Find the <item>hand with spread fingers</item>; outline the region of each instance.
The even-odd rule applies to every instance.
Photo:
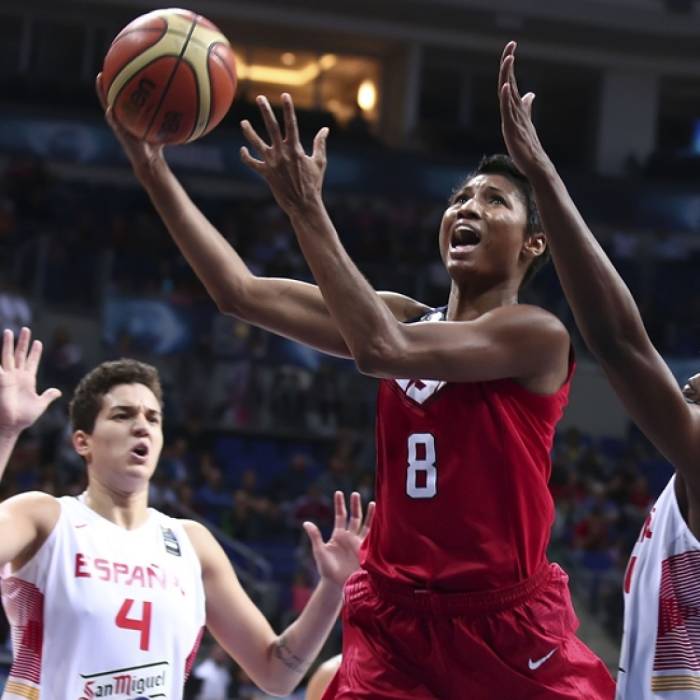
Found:
[[[241,148],[241,159],[245,164],[265,178],[278,204],[289,215],[301,212],[307,207],[315,205],[320,201],[324,175],[326,168],[326,142],[329,131],[327,127],[320,129],[313,141],[312,153],[307,155],[300,141],[296,116],[291,96],[284,92],[282,99],[284,126],[284,136],[267,98],[260,95],[256,101],[264,121],[270,143],[265,142],[246,119],[240,123],[245,137],[258,154],[259,158],[254,158],[246,146]]]
[[[347,514],[344,494],[337,490],[334,495],[335,521],[333,531],[329,540],[324,543],[318,527],[309,521],[303,524],[311,543],[313,555],[321,578],[333,583],[342,588],[348,577],[359,568],[359,552],[360,546],[370,529],[375,507],[374,501],[369,503],[364,524],[360,494],[356,492],[351,493],[350,506],[350,518]]]
[[[98,98],[105,113],[105,118],[125,152],[136,175],[146,174],[152,172],[154,168],[165,162],[163,155],[163,144],[152,144],[137,138],[130,133],[118,123],[112,109],[107,104],[102,83],[102,72],[96,76],[96,90]]]
[[[502,133],[509,154],[518,168],[526,177],[530,178],[552,165],[541,144],[532,120],[532,106],[536,94],[529,92],[521,97],[517,84],[514,70],[516,43],[511,41],[506,45],[501,58],[498,83],[498,93],[500,106]]]
[[[30,346],[31,332],[25,327],[21,329],[15,348],[13,332],[6,329],[3,334],[0,373],[0,433],[15,435],[31,425],[39,418],[53,401],[62,395],[57,388],[46,389],[40,396],[36,390],[36,376],[42,352],[42,343],[36,340]]]

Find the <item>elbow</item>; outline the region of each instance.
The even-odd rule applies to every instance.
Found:
[[[251,294],[246,285],[241,284],[233,288],[228,286],[220,289],[214,289],[210,290],[210,294],[220,313],[226,315],[235,317],[245,322],[250,322],[250,315],[252,310],[249,301]]]
[[[275,697],[287,697],[292,693],[298,684],[298,681],[292,684],[284,684],[286,685],[271,683],[260,684],[259,688],[269,695]]]
[[[393,376],[397,370],[397,359],[403,355],[397,345],[383,342],[374,341],[366,344],[356,352],[353,352],[356,366],[360,373],[370,376],[376,377]]]
[[[290,695],[294,690],[302,679],[303,675],[299,675],[298,678],[290,677],[282,677],[284,674],[277,674],[272,668],[267,672],[257,677],[251,675],[250,677],[258,688],[269,695],[276,697],[284,697]]]
[[[247,321],[244,309],[244,305],[239,302],[241,301],[229,295],[216,295],[211,295],[219,313],[237,318],[243,321]]]

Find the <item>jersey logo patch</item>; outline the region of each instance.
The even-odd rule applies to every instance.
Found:
[[[173,531],[169,528],[161,527],[166,552],[178,557],[182,556],[179,543]]]
[[[446,385],[446,381],[433,380],[395,379],[396,382],[405,394],[408,397],[417,403],[422,404]]]

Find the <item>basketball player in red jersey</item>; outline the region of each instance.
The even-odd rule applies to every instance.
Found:
[[[359,493],[352,496],[349,520],[341,492],[335,494],[335,528],[327,543],[313,524],[305,523],[321,579],[303,612],[281,635],[276,635],[239,583],[228,557],[205,526],[193,521],[174,519],[148,507],[148,489],[163,443],[161,386],[155,368],[130,359],[100,364],[80,381],[70,406],[74,447],[87,464],[88,486],[82,496],[57,498],[42,492],[21,493],[0,503],[0,568],[2,599],[12,628],[14,660],[2,699],[51,697],[63,700],[112,694],[141,695],[138,689],[159,687],[161,696],[179,700],[205,626],[259,687],[286,696],[299,683],[326,640],[341,606],[343,583],[359,565],[359,547],[371,519],[372,506],[363,526]],[[24,327],[14,348],[12,331],[4,331],[0,361],[0,477],[22,430],[34,423],[60,392],[52,388],[40,395],[36,393],[36,375],[41,353],[41,343],[30,344],[30,332]]]
[[[700,635],[697,627],[700,560],[700,374],[690,377],[682,392],[671,371],[652,344],[632,295],[585,223],[540,142],[531,119],[533,93],[520,96],[514,74],[515,42],[508,43],[502,56],[499,89],[503,136],[512,158],[532,182],[562,286],[584,340],[604,370],[633,420],[677,470],[650,512],[630,558],[624,582],[625,617],[617,693],[618,700],[676,699],[697,697],[700,686]]]
[[[353,358],[361,372],[380,378],[377,414],[377,516],[363,556],[363,569],[346,584],[343,662],[325,698],[390,698],[476,700],[532,698],[612,698],[613,682],[604,666],[575,636],[577,621],[568,595],[566,574],[545,559],[554,509],[547,485],[554,428],[566,404],[573,367],[568,332],[556,318],[540,308],[518,304],[518,288],[547,250],[530,186],[506,156],[487,157],[456,191],[444,213],[438,237],[440,252],[453,282],[446,308],[433,309],[403,296],[373,290],[346,254],[323,204],[321,193],[326,163],[327,128],[317,134],[310,157],[301,148],[291,96],[283,94],[284,136],[266,98],[257,99],[269,136],[268,144],[244,121],[242,129],[261,160],[242,149],[242,160],[266,179],[276,199],[289,216],[318,287],[297,281],[256,277],[194,205],[168,167],[161,149],[132,139],[106,114],[136,173],[174,239],[222,311],[331,354]]]

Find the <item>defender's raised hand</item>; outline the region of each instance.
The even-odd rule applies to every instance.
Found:
[[[163,145],[150,144],[133,136],[120,125],[115,118],[112,108],[108,107],[102,84],[102,72],[96,76],[96,90],[98,98],[105,113],[105,119],[123,148],[136,174],[147,173],[163,161]]]
[[[334,495],[335,519],[334,529],[328,542],[324,542],[317,526],[309,521],[303,524],[311,542],[313,554],[320,576],[342,588],[348,577],[359,568],[359,552],[360,546],[370,529],[375,507],[374,501],[369,503],[364,524],[360,494],[356,492],[351,493],[349,520],[347,514],[344,494],[337,490]]]
[[[311,155],[307,155],[300,141],[296,116],[291,96],[284,92],[282,99],[284,126],[284,137],[267,97],[259,96],[256,101],[264,121],[270,143],[266,143],[257,133],[247,119],[241,122],[242,131],[247,140],[259,155],[259,159],[253,157],[246,146],[241,148],[241,158],[244,163],[264,177],[280,207],[289,214],[303,210],[305,206],[316,203],[320,198],[326,166],[326,142],[329,131],[327,127],[322,128],[315,136]]]
[[[531,91],[522,97],[519,92],[514,71],[516,42],[509,42],[504,49],[501,59],[498,82],[498,92],[500,107],[502,134],[510,156],[520,171],[530,178],[549,164],[549,160],[540,142],[531,118],[532,106],[535,96]]]
[[[36,340],[30,346],[31,332],[25,326],[21,331],[15,348],[12,330],[6,329],[3,334],[0,373],[0,434],[17,434],[34,423],[54,400],[61,396],[61,392],[55,388],[51,388],[38,395],[36,391],[36,375],[42,352],[42,343]]]

